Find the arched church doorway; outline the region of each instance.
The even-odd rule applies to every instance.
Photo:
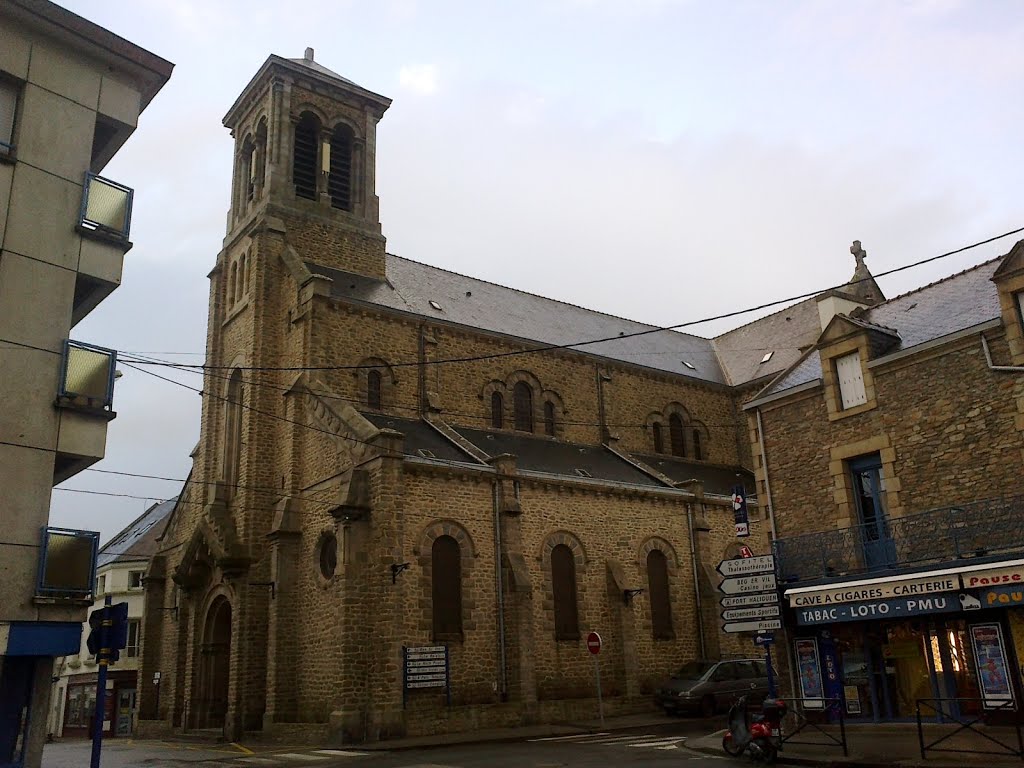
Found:
[[[200,710],[197,724],[198,728],[223,728],[227,710],[230,673],[231,627],[232,610],[230,602],[223,596],[218,596],[211,604],[208,610],[205,623],[201,648],[201,659]]]

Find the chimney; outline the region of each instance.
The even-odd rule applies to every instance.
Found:
[[[311,47],[306,47],[304,55],[304,60],[308,62],[314,62],[314,49]]]

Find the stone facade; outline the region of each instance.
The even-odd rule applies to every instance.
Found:
[[[259,731],[265,738],[363,741],[403,735],[595,715],[594,669],[584,638],[593,629],[603,636],[602,679],[609,713],[651,708],[654,685],[679,665],[700,656],[749,655],[749,637],[720,636],[714,566],[721,557],[736,554],[730,487],[751,474],[737,391],[720,381],[667,373],[581,351],[543,348],[538,342],[342,295],[351,286],[391,290],[373,186],[375,126],[390,102],[314,66],[310,54],[304,61],[271,57],[226,118],[238,146],[228,235],[211,275],[208,353],[200,438],[191,475],[146,578],[147,612],[143,643],[141,734],[221,726],[230,737]],[[349,208],[333,207],[325,174],[311,199],[295,194],[296,126],[310,113],[320,122],[321,160],[339,123],[353,134]],[[443,640],[434,635],[434,541],[453,538],[459,549],[461,630]],[[402,647],[446,643],[451,659],[450,707],[443,692],[402,689]],[[579,637],[557,639],[552,551],[562,545],[572,551]],[[675,480],[634,455],[654,453],[652,424],[678,415],[686,459],[672,458]],[[671,633],[653,637],[647,563],[653,549],[667,562]],[[766,552],[768,524],[752,498],[752,547]],[[502,427],[492,424],[494,394],[501,396]],[[523,455],[488,446],[515,439]],[[531,394],[526,414],[515,399],[525,386]],[[151,680],[162,672],[159,707]],[[534,429],[511,429],[526,418]]]

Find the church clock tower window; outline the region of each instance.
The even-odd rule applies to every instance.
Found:
[[[304,112],[301,116],[295,128],[293,160],[293,180],[295,187],[295,192],[298,197],[315,200],[317,195],[317,181],[318,171],[317,164],[320,127],[318,119],[309,112]]]
[[[346,124],[340,124],[333,131],[330,142],[330,172],[328,182],[328,189],[331,199],[332,207],[348,211],[352,211],[352,166],[353,132]]]

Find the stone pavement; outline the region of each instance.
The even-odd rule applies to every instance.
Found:
[[[938,749],[966,750],[962,752],[928,750],[926,759],[922,760],[916,722],[889,724],[847,724],[846,731],[848,756],[844,756],[841,747],[828,743],[829,738],[809,727],[795,737],[796,741],[813,743],[786,743],[778,762],[799,765],[875,768],[902,766],[906,768],[956,768],[1024,766],[1024,760],[1010,752],[1019,750],[1017,733],[1013,728],[997,727],[979,727],[980,733],[956,731],[959,726],[931,724],[924,725],[924,738],[927,745],[942,739],[941,743],[935,745]],[[721,730],[707,736],[686,741],[687,748],[712,755],[723,755],[721,740],[725,732]],[[825,731],[839,738],[839,726],[826,726]],[[1002,754],[980,754],[979,749]]]

